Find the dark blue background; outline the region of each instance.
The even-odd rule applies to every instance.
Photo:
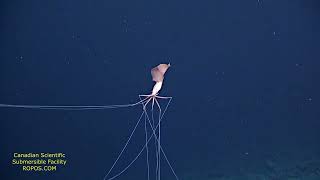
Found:
[[[132,103],[138,100],[138,94],[149,94],[152,87],[150,69],[160,63],[171,63],[161,95],[172,96],[173,100],[163,122],[162,139],[163,145],[179,176],[183,177],[190,173],[211,174],[235,174],[250,169],[259,167],[268,159],[291,163],[292,159],[320,158],[319,138],[319,119],[320,33],[319,14],[320,4],[315,0],[254,0],[180,1],[70,0],[45,1],[41,0],[23,1],[5,0],[0,2],[0,103],[7,104],[52,105],[95,105]],[[102,179],[128,136],[140,114],[141,107],[96,111],[50,111],[1,108],[1,149],[1,176],[7,179]],[[54,173],[33,173],[23,172],[15,166],[10,165],[13,152],[64,152],[67,156],[68,164]],[[123,178],[136,179],[145,179],[144,161],[140,160]],[[133,140],[137,145],[132,144],[126,157],[132,158],[138,149],[138,145],[144,141],[141,134]],[[164,176],[169,176],[165,169]]]

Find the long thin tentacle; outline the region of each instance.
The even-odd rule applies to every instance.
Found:
[[[156,161],[156,180],[158,177],[159,161],[160,160],[158,154],[159,153],[158,149],[157,136],[155,135],[154,143],[155,147]],[[154,99],[152,99],[151,114],[153,128],[155,126],[154,113],[154,109],[155,99],[156,101],[155,96],[151,97]],[[147,114],[146,114],[147,116],[149,115]],[[149,121],[149,118],[148,119]]]
[[[156,131],[159,126],[160,129],[160,123],[170,103],[172,98],[170,97],[169,97],[165,99],[169,99],[169,101],[165,109],[163,114],[161,116],[159,122],[155,128],[153,128],[153,125],[152,127],[151,123],[149,119],[149,123],[151,127],[153,132],[153,135],[156,139],[157,135],[156,137]],[[163,149],[161,145],[159,146],[161,150],[161,151],[164,156],[166,161],[170,168],[170,169],[174,175],[176,179],[176,180],[180,180],[179,179],[174,169],[173,168],[173,167],[167,157],[166,154]],[[156,99],[157,106],[158,105],[160,111],[161,109],[161,107],[159,103],[158,104]],[[160,142],[160,139],[157,139],[158,142]],[[160,178],[159,176],[158,178]]]
[[[53,110],[95,110],[110,109],[117,108],[130,107],[138,105],[143,103],[149,98],[147,97],[135,103],[130,104],[116,105],[74,105],[32,105],[14,104],[0,104],[0,107],[7,108],[19,108],[34,109]]]
[[[147,169],[147,176],[148,180],[150,180],[150,169],[149,160],[149,156],[148,141],[148,135],[147,120],[147,115],[148,114],[144,113],[145,114],[144,116],[145,124],[145,128],[144,126],[145,130],[145,139],[146,153]],[[139,96],[139,97],[141,101],[141,96]]]
[[[133,135],[141,120],[145,112],[142,112],[142,113],[134,128],[131,133],[127,141],[119,154],[117,158],[110,169],[109,169],[108,173],[104,176],[104,180],[106,179],[111,172],[114,167],[122,155],[127,146],[131,139]]]
[[[148,140],[146,144],[145,143],[144,145],[140,151],[132,161],[121,171],[115,175],[110,178],[106,179],[108,180],[112,180],[116,178],[122,174],[129,168],[130,168],[133,163],[138,159],[146,147],[146,146],[154,136],[155,135],[148,137]],[[167,104],[165,109],[161,116],[160,121],[161,122],[169,106],[172,99],[170,96],[169,100],[168,104]],[[159,125],[159,123],[157,126],[152,129],[154,135],[155,133],[155,132],[157,129]],[[171,168],[172,171],[175,175],[177,180],[179,180],[175,173],[173,168]],[[143,109],[144,113],[146,113],[146,109],[145,108]],[[170,163],[166,157],[166,160],[168,164]],[[163,152],[164,152],[162,148],[161,147],[162,151]],[[173,166],[169,165],[170,166],[172,167]],[[106,180],[105,178],[104,180]]]
[[[157,153],[158,157],[158,180],[160,180],[161,176],[161,164],[160,166],[161,162],[161,149],[160,151],[161,145],[161,127],[160,123],[161,113],[161,108],[159,103],[156,98],[155,101],[158,107],[159,110],[158,117],[159,115],[158,120],[159,127],[158,130],[158,152],[157,150],[158,154]]]
[[[144,117],[145,123],[145,139],[146,153],[147,169],[147,176],[148,180],[150,180],[150,172],[149,157],[148,142],[148,137],[147,122],[147,117],[145,113],[145,119]]]

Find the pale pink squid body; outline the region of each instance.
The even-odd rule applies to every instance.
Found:
[[[156,82],[152,90],[151,96],[154,96],[158,94],[162,87],[164,78],[164,75],[169,67],[171,66],[170,63],[168,64],[161,64],[151,70],[152,79]]]

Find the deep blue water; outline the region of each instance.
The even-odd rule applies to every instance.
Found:
[[[153,84],[149,70],[160,63],[171,63],[172,67],[167,72],[161,95],[173,97],[162,124],[162,145],[181,180],[221,179],[231,177],[250,179],[248,174],[258,174],[271,178],[286,179],[290,176],[306,179],[310,176],[320,176],[320,110],[320,69],[320,3],[315,0],[274,0],[184,1],[66,0],[45,1],[41,0],[23,1],[5,0],[0,3],[0,104],[52,105],[104,105],[133,103],[139,100],[138,95],[150,93]],[[102,179],[110,167],[124,144],[141,113],[141,106],[127,108],[85,111],[65,111],[0,108],[1,127],[0,174],[1,179]],[[13,152],[66,152],[67,165],[56,172],[24,172],[17,166],[11,165]],[[119,165],[123,166],[136,155],[144,141],[143,124],[138,130]],[[121,179],[146,179],[145,157],[143,155]],[[175,179],[163,160],[163,179]],[[116,166],[115,172],[122,169]]]

